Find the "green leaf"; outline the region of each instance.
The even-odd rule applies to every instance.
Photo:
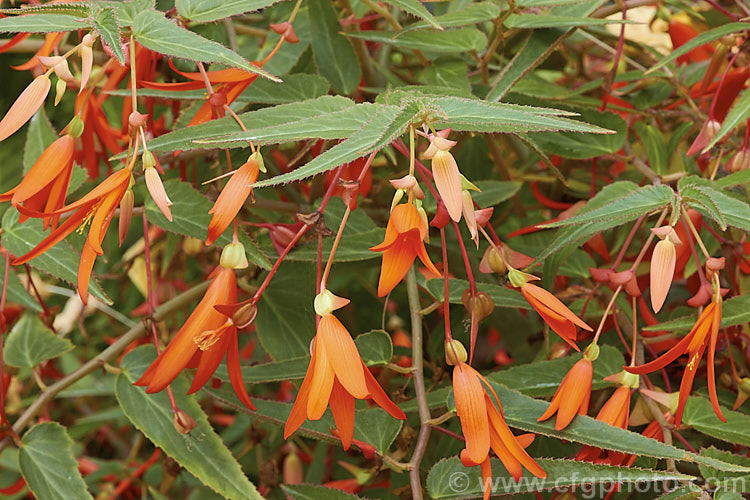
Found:
[[[12,16],[17,15],[21,16],[31,14],[43,14],[66,15],[80,17],[87,17],[90,13],[90,3],[81,2],[79,3],[52,3],[32,5],[25,5],[21,8],[11,9],[0,9],[1,14]]]
[[[22,32],[39,33],[62,32],[91,28],[86,19],[79,19],[70,15],[42,14],[27,14],[22,16],[12,17],[7,17],[0,19],[0,33],[9,32]]]
[[[319,74],[327,79],[335,91],[341,94],[352,94],[357,88],[361,78],[361,70],[357,56],[351,43],[347,38],[340,34],[341,27],[336,14],[330,1],[324,0],[308,0],[308,9],[312,36],[311,43],[314,58]]]
[[[248,384],[252,384],[304,378],[310,361],[310,356],[294,357],[282,361],[242,367],[243,380]],[[354,340],[361,358],[367,366],[374,366],[386,364],[390,361],[393,355],[393,347],[389,336],[384,330],[374,330],[358,335]],[[229,381],[226,365],[221,364],[214,375],[224,381]]]
[[[24,434],[18,456],[19,467],[29,488],[36,498],[53,500],[57,499],[66,500],[93,499],[91,495],[87,490],[86,485],[78,469],[78,463],[75,458],[72,451],[73,442],[62,425],[55,422],[43,422],[34,426]]]
[[[165,230],[192,237],[202,240],[206,239],[208,225],[212,217],[208,212],[212,206],[211,202],[189,184],[176,179],[172,179],[164,182],[164,187],[169,197],[174,203],[171,207],[173,222],[169,222],[149,196],[145,203],[147,216],[150,221]],[[240,241],[244,246],[248,260],[265,269],[270,269],[271,265],[267,258],[244,232],[240,231]],[[231,243],[231,228],[228,228],[222,236],[215,241],[214,245],[221,247]]]
[[[750,183],[750,169],[746,169],[738,172],[733,173],[721,178],[714,181],[714,186],[718,188],[725,189]]]
[[[750,90],[746,89],[732,107],[728,113],[719,130],[710,142],[702,151],[707,152],[730,132],[741,123],[745,122],[750,115]]]
[[[166,391],[155,394],[146,394],[145,389],[132,385],[155,358],[155,349],[151,346],[142,346],[128,353],[121,362],[122,373],[117,376],[115,386],[117,400],[128,419],[152,442],[203,483],[226,498],[237,499],[262,499],[253,485],[244,474],[239,464],[209,423],[206,415],[196,401],[196,397],[185,395],[189,385],[183,376],[176,378],[171,385],[178,407],[189,414],[198,423],[192,433],[201,438],[189,439],[177,432],[173,424],[173,413]]]
[[[598,208],[578,214],[568,219],[545,224],[541,227],[548,228],[585,224],[603,220],[616,221],[620,219],[631,220],[667,206],[671,203],[675,195],[674,191],[667,186],[659,185],[648,185],[639,188],[627,195]]]
[[[92,13],[92,24],[94,28],[100,35],[103,43],[109,48],[122,65],[126,64],[125,56],[122,49],[120,26],[114,9],[108,8],[102,8],[95,4]]]
[[[593,221],[587,224],[582,224],[575,227],[565,227],[557,231],[551,243],[536,258],[539,263],[564,248],[580,244],[596,234],[613,227],[626,223],[629,219],[608,220],[602,221]],[[629,181],[618,181],[605,187],[591,199],[587,203],[584,207],[577,212],[577,216],[583,216],[605,205],[624,199],[640,189],[638,185]],[[635,215],[634,219],[639,216]]]
[[[723,301],[721,328],[726,328],[747,323],[750,319],[750,294],[743,294]],[[663,331],[687,332],[693,327],[697,319],[697,313],[643,328],[648,331]]]
[[[309,354],[309,344],[314,335],[315,317],[313,306],[314,294],[314,270],[312,265],[290,262],[281,266],[259,301],[257,318],[255,322],[259,339],[264,348],[275,361],[281,361]]]
[[[704,465],[699,466],[702,475],[706,481],[707,486],[714,488],[721,487],[726,490],[741,492],[746,492],[750,491],[750,475],[741,473],[733,473],[723,471]],[[700,450],[700,455],[743,466],[750,467],[750,460],[747,456],[737,455],[711,447]]]
[[[175,0],[175,6],[179,14],[184,18],[199,22],[211,22],[252,11],[256,11],[269,6],[280,0],[224,0],[220,2],[213,0]]]
[[[455,12],[451,12],[437,17],[436,20],[443,28],[453,28],[482,23],[495,19],[500,15],[500,8],[492,2],[482,2],[480,3],[472,3],[465,8]],[[421,29],[430,28],[430,24],[423,21],[404,27],[405,28],[394,35],[397,38],[410,31]]]
[[[651,167],[656,173],[662,175],[666,173],[669,161],[667,150],[667,145],[659,129],[652,125],[641,122],[637,122],[635,126],[636,131],[641,141],[645,147],[648,160]]]
[[[304,165],[290,172],[256,183],[256,187],[272,186],[299,180],[321,173],[364,156],[374,151],[378,151],[395,140],[415,118],[422,110],[417,103],[411,103],[402,108],[391,106],[382,106],[369,122],[347,139],[333,147]]]
[[[558,489],[571,486],[579,486],[602,483],[602,493],[606,492],[614,483],[623,484],[621,491],[628,491],[628,483],[637,483],[639,493],[647,491],[655,497],[664,487],[663,481],[675,480],[686,481],[696,479],[691,476],[679,473],[629,467],[614,467],[607,465],[559,459],[535,459],[547,474],[546,478],[536,478],[524,469],[524,473],[518,482],[514,480],[507,471],[500,460],[491,459],[492,475],[491,480],[492,495],[511,495],[548,489]],[[479,467],[465,467],[457,456],[439,461],[433,466],[428,474],[426,487],[432,499],[465,499],[482,497],[484,482]],[[646,490],[642,487],[644,482],[654,483]],[[590,490],[584,486],[583,491]]]
[[[7,303],[16,303],[34,311],[41,312],[42,309],[38,302],[33,298],[25,288],[14,271],[11,269],[9,273],[7,289]],[[0,287],[3,287],[3,280],[5,265],[5,258],[0,254]]]
[[[556,431],[554,425],[556,419],[552,418],[544,422],[537,422],[537,418],[542,415],[549,405],[545,402],[537,400],[501,385],[490,381],[498,396],[504,410],[504,416],[509,426],[523,430],[615,451],[658,458],[667,458],[705,464],[725,470],[747,472],[746,468],[695,454],[660,442],[637,433],[611,426],[588,416],[578,415],[565,430]]]
[[[135,37],[144,47],[166,55],[196,61],[221,63],[260,75],[275,81],[280,81],[278,78],[250,63],[245,59],[221,44],[206,39],[195,33],[179,27],[176,23],[164,17],[163,13],[152,10],[147,10],[139,13],[135,18],[132,30]]]
[[[508,28],[522,28],[527,29],[550,28],[573,28],[611,24],[640,24],[636,22],[619,19],[586,18],[563,16],[554,16],[546,14],[512,14],[502,23]]]
[[[477,289],[488,294],[493,301],[496,307],[504,307],[526,309],[533,309],[519,291],[501,286],[488,283],[476,282]],[[458,304],[462,303],[461,297],[463,292],[469,288],[469,281],[458,279],[449,279],[449,301],[453,304]],[[443,301],[444,284],[442,279],[432,279],[426,282],[426,287],[436,300]]]
[[[748,23],[736,22],[738,23],[729,23],[699,34],[682,45],[678,48],[674,50],[667,56],[655,65],[648,69],[644,74],[647,75],[654,72],[697,47],[730,34],[747,30],[748,28]]]
[[[323,486],[304,484],[289,485],[283,484],[281,486],[288,498],[295,500],[355,500],[361,497],[344,492],[338,489],[330,488]]]
[[[352,101],[344,97],[334,96],[323,96],[316,99],[271,107],[245,113],[238,116],[249,131],[270,129],[310,118],[321,117],[331,113],[356,106]],[[225,136],[238,132],[238,124],[230,117],[225,117],[195,126],[183,128],[163,135],[148,142],[148,149],[153,152],[184,150],[204,149],[212,147],[204,144],[194,144],[194,141]],[[113,159],[120,159],[124,158],[125,153],[113,157]],[[243,147],[247,144],[237,143],[232,147]]]
[[[472,197],[474,201],[479,207],[484,208],[494,206],[515,196],[522,186],[522,182],[516,181],[501,181],[486,180],[482,181],[478,181],[474,184],[482,191],[478,193],[472,191]]]
[[[710,401],[704,397],[690,396],[686,404],[683,415],[682,424],[690,427],[702,433],[733,444],[750,446],[750,436],[747,431],[750,426],[750,416],[743,413],[722,408],[722,412],[727,422],[720,421],[714,411]]]
[[[705,214],[709,215],[725,230],[727,225],[748,231],[750,227],[750,207],[747,202],[736,199],[725,192],[714,187],[711,181],[692,176],[681,179],[678,185],[681,195],[687,198],[691,197],[696,200],[703,201],[703,204],[687,203]],[[709,210],[711,204],[719,214],[717,215]]]
[[[615,153],[621,149],[626,139],[627,131],[627,126],[624,120],[617,114],[610,112],[603,112],[591,109],[580,109],[581,120],[589,124],[593,124],[614,132],[608,135],[591,136],[568,132],[558,133],[534,133],[529,135],[545,153],[557,155],[567,158],[578,159],[587,159],[602,155]]]
[[[56,335],[44,325],[37,315],[26,313],[21,318],[13,327],[7,339],[3,355],[4,361],[10,366],[32,368],[44,361],[55,358],[73,349],[73,345],[69,340]]]
[[[424,6],[419,0],[385,0],[385,2],[394,6],[403,11],[427,21],[432,27],[443,30],[441,26],[435,18]]]
[[[38,112],[34,114],[30,120],[23,152],[23,170],[26,174],[43,152],[43,151],[57,139],[57,133],[48,119],[42,106]]]
[[[19,222],[18,212],[14,210],[7,210],[4,214],[2,220],[2,226],[4,230],[2,241],[6,249],[15,256],[21,256],[27,253],[46,237],[46,233],[42,229],[43,225],[41,219],[30,219],[21,224]],[[72,284],[77,283],[78,267],[80,256],[67,241],[62,241],[39,256],[30,261],[30,265],[42,271]],[[113,303],[102,291],[95,279],[91,279],[89,286],[89,293],[108,304]]]
[[[379,43],[387,44],[403,50],[417,50],[434,53],[452,53],[476,50],[481,51],[487,46],[487,38],[481,31],[475,28],[459,28],[438,33],[423,30],[403,32],[379,31],[366,31],[346,33],[346,36]]]
[[[570,32],[570,28],[551,28],[534,30],[515,54],[511,61],[506,64],[491,84],[491,88],[486,97],[487,101],[498,101],[502,99],[518,80],[538,66],[555,50],[557,46]],[[605,0],[590,0],[568,5],[561,5],[550,10],[547,15],[575,17],[586,17],[603,4]],[[527,0],[527,3],[534,0]]]
[[[99,1],[98,4],[114,9],[116,17],[119,22],[121,27],[128,27],[132,26],[137,15],[141,12],[149,10],[153,11],[155,8],[155,0],[129,0],[127,1]]]
[[[559,386],[562,380],[575,363],[583,357],[581,353],[556,359],[540,361],[530,364],[516,366],[503,370],[493,372],[486,377],[494,382],[503,384],[527,395],[536,397],[553,395]],[[595,390],[613,386],[612,382],[604,381],[604,377],[615,374],[621,371],[624,365],[624,357],[615,347],[605,345],[600,348],[599,358],[593,363],[594,371],[592,387]]]
[[[685,485],[677,487],[672,490],[665,495],[659,497],[659,500],[698,500],[703,498],[704,490],[699,486],[693,483],[689,483]]]

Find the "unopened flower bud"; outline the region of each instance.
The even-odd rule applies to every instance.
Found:
[[[187,434],[191,432],[197,425],[196,421],[188,414],[183,410],[178,408],[173,415],[173,423],[176,430],[181,434]]]
[[[257,314],[257,306],[253,303],[249,303],[244,305],[237,310],[232,317],[232,321],[236,326],[236,327],[241,329],[246,328],[253,322]]]
[[[241,242],[234,242],[226,245],[222,251],[220,259],[220,265],[225,268],[230,269],[243,269],[248,267],[248,263],[244,246]]]
[[[750,168],[750,150],[747,148],[742,148],[735,153],[728,161],[725,166],[726,170],[731,173],[738,172]]]
[[[446,363],[451,366],[454,366],[460,363],[466,362],[468,356],[465,348],[461,342],[452,338],[451,340],[446,340],[444,344]]]
[[[294,449],[284,458],[282,469],[283,479],[283,483],[289,485],[304,483],[304,471],[302,462]]]
[[[479,291],[474,295],[471,294],[471,289],[466,289],[462,295],[462,302],[469,313],[476,316],[477,320],[481,321],[492,313],[495,307],[494,303],[491,298],[487,293]]]
[[[58,79],[56,86],[56,94],[54,102],[54,105],[57,106],[61,100],[67,88],[67,82],[62,79]]]
[[[478,267],[479,271],[486,274],[496,273],[503,274],[507,271],[507,267],[501,252],[498,247],[493,245],[488,247],[483,256]]]

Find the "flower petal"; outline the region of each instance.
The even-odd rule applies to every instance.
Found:
[[[0,142],[14,133],[24,125],[37,111],[41,107],[49,92],[51,85],[51,81],[47,75],[43,74],[35,78],[32,82],[19,96],[0,122]]]
[[[239,349],[237,342],[237,328],[232,326],[228,334],[230,338],[227,350],[227,366],[231,384],[239,400],[248,408],[252,410],[257,410],[251,401],[247,392],[242,375],[240,363]]]
[[[489,424],[485,399],[485,392],[480,381],[475,372],[470,366],[464,363],[460,363],[454,367],[453,376],[453,388],[457,414],[460,419],[463,434],[466,440],[466,451],[470,459],[476,463],[482,463],[486,458],[490,447]]]
[[[463,205],[461,193],[461,175],[454,157],[449,151],[438,151],[431,161],[435,185],[441,197],[452,220],[456,222],[460,221]]]
[[[251,185],[256,182],[259,174],[259,165],[253,158],[244,163],[231,177],[220,194],[215,203],[208,213],[213,215],[208,227],[208,232],[206,244],[210,245],[226,230],[238,213],[252,191]]]
[[[348,450],[352,443],[354,427],[355,407],[355,402],[354,398],[336,378],[331,392],[330,401],[331,411],[342,442],[343,450]]]
[[[307,417],[311,420],[317,420],[321,418],[328,405],[332,389],[335,376],[324,347],[324,342],[316,336],[314,349],[315,353],[315,365],[313,369],[310,392],[308,399],[307,410]]]
[[[372,400],[393,417],[398,419],[405,420],[407,415],[389,398],[369,370],[362,361],[363,369],[368,391]]]
[[[332,314],[327,314],[321,317],[318,327],[317,341],[321,341],[334,374],[343,387],[354,397],[358,399],[364,399],[369,395],[365,381],[361,359],[356,346],[350,334],[337,318]]]

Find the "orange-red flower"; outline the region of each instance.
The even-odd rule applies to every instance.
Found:
[[[172,382],[184,368],[198,368],[188,391],[188,395],[198,391],[210,379],[226,353],[228,370],[231,384],[240,401],[250,409],[256,409],[249,398],[242,378],[237,340],[237,329],[232,319],[219,312],[215,307],[235,303],[237,299],[237,285],[234,269],[219,266],[213,273],[213,278],[204,296],[174,338],[134,385],[145,386],[147,393],[159,392]]]
[[[430,271],[437,276],[442,276],[428,256],[423,241],[427,235],[428,231],[426,219],[421,216],[417,208],[411,202],[395,206],[392,211],[386,229],[384,242],[369,249],[373,251],[383,252],[383,257],[378,288],[378,296],[383,297],[392,291],[405,275],[417,256]]]
[[[0,202],[9,201],[16,207],[22,205],[30,211],[47,213],[60,209],[64,204],[72,173],[73,164],[75,139],[70,135],[66,134],[55,141],[45,149],[18,186],[5,193],[0,194]],[[48,215],[43,218],[44,230],[51,226],[54,231],[60,215]],[[27,217],[22,213],[19,219],[22,223]]]
[[[461,461],[466,466],[480,465],[485,484],[491,476],[489,453],[490,448],[496,453],[512,477],[517,481],[522,475],[524,467],[537,477],[544,478],[547,474],[524,449],[532,442],[534,436],[529,434],[517,436],[513,434],[504,419],[501,406],[496,393],[483,376],[464,362],[457,362],[453,372],[453,387],[457,414],[460,420],[463,434],[466,440],[466,448],[461,453]],[[489,499],[491,488],[484,488],[484,498]],[[486,392],[489,387],[490,393]]]
[[[592,360],[584,354],[583,358],[576,363],[566,375],[554,395],[548,408],[536,421],[545,421],[557,413],[555,425],[556,430],[561,430],[567,427],[577,414],[585,415],[588,409],[592,386],[593,372]]]
[[[252,193],[252,184],[256,182],[259,176],[260,166],[256,158],[256,154],[253,154],[246,163],[234,172],[217,199],[213,206],[208,213],[213,215],[208,227],[206,244],[209,245],[222,235],[232,222],[247,199]]]
[[[629,417],[631,394],[631,388],[625,385],[620,385],[612,395],[608,401],[604,404],[597,415],[596,419],[618,428],[626,429]],[[604,457],[601,457],[603,450],[593,446],[585,445],[580,451],[574,459],[598,463],[608,463],[609,460],[617,461],[628,455],[616,452],[604,452]]]
[[[41,213],[28,209],[22,205],[16,206],[21,213],[31,217],[48,217],[55,216],[68,212],[74,212],[61,225],[54,230],[32,250],[26,254],[17,258],[13,261],[14,265],[23,264],[40,255],[55,245],[75,230],[80,228],[90,221],[91,226],[83,248],[79,265],[77,288],[82,301],[87,304],[89,282],[96,256],[103,255],[102,242],[115,211],[128,188],[132,177],[130,168],[125,168],[112,174],[90,192],[77,201],[50,212]]]
[[[512,285],[521,288],[521,292],[530,305],[537,311],[547,324],[571,346],[576,350],[581,351],[575,343],[577,335],[576,325],[588,331],[593,329],[577,316],[552,294],[546,290],[530,283],[527,281],[538,279],[537,277],[512,269],[508,275]]]
[[[688,354],[688,362],[680,386],[678,407],[675,413],[675,426],[679,428],[685,405],[692,388],[693,381],[702,357],[707,347],[709,351],[707,364],[708,368],[708,390],[711,403],[717,417],[722,421],[726,421],[721,411],[716,391],[714,357],[722,314],[722,300],[720,295],[716,294],[713,301],[705,308],[688,334],[673,347],[658,358],[643,365],[625,368],[628,372],[636,374],[646,374],[663,368],[684,354]]]
[[[316,312],[321,315],[316,334],[312,344],[310,364],[284,429],[285,439],[297,430],[306,419],[320,420],[329,404],[345,451],[349,448],[353,440],[355,399],[371,399],[393,417],[399,419],[406,419],[405,413],[391,401],[365,365],[350,334],[332,312],[348,303],[347,299],[336,297],[326,290],[317,297],[327,296],[329,303],[321,308],[319,298],[316,298]]]

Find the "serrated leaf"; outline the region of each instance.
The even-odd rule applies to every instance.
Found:
[[[346,98],[338,96],[323,96],[316,99],[271,107],[245,113],[238,115],[248,130],[264,130],[324,115],[355,106],[354,102]],[[156,152],[181,150],[206,149],[212,147],[205,144],[195,144],[194,141],[225,136],[239,132],[237,123],[230,117],[225,117],[192,127],[183,128],[163,135],[148,142],[149,151]],[[114,160],[124,158],[124,154],[113,156]],[[240,147],[239,143],[234,147]]]
[[[550,28],[534,30],[513,57],[504,67],[491,84],[491,88],[486,97],[487,101],[498,101],[502,99],[518,80],[538,66],[555,50],[557,46],[570,32],[570,28]],[[577,2],[572,5],[562,5],[550,9],[548,15],[576,17],[586,17],[603,4],[605,0],[590,0],[582,2]]]
[[[738,23],[729,23],[701,33],[689,40],[678,48],[674,50],[667,56],[649,69],[644,73],[647,75],[654,72],[697,47],[730,34],[747,30],[748,28],[748,23],[736,22]]]
[[[278,78],[250,63],[245,59],[226,47],[220,44],[207,39],[195,33],[180,27],[174,22],[168,19],[160,12],[152,10],[147,10],[139,13],[134,20],[132,30],[136,40],[145,47],[161,54],[195,61],[216,62],[257,74],[275,81],[280,81]]]
[[[716,469],[705,465],[699,465],[701,474],[704,478],[708,486],[713,488],[720,487],[727,490],[739,492],[746,492],[750,491],[750,475],[741,473],[734,473],[722,471]],[[724,462],[750,467],[750,460],[747,456],[739,455],[735,455],[729,452],[711,447],[699,450],[701,455],[720,460]]]
[[[252,384],[304,378],[310,361],[310,355],[294,358],[286,359],[282,361],[242,367],[243,380],[248,384]],[[370,332],[364,333],[356,336],[354,340],[361,358],[367,366],[374,366],[386,364],[392,359],[393,349],[389,335],[384,330],[373,330]],[[217,370],[214,376],[220,379],[229,381],[226,365],[222,364]]]
[[[22,284],[15,272],[11,269],[9,273],[7,289],[7,303],[16,303],[34,311],[41,312],[42,309],[38,302],[32,297]],[[3,281],[5,265],[5,260],[4,256],[0,255],[0,287],[3,287]]]
[[[538,29],[541,28],[572,28],[613,24],[640,24],[636,22],[619,19],[610,19],[590,18],[566,16],[557,16],[545,14],[512,14],[502,23],[508,28]]]
[[[312,264],[290,263],[282,265],[257,303],[258,311],[255,323],[259,339],[264,348],[275,361],[282,361],[287,359],[309,355],[309,344],[314,335],[315,317],[313,306],[314,294],[314,270]]]
[[[46,148],[54,142],[57,138],[57,133],[48,119],[42,106],[38,112],[34,114],[30,120],[25,142],[23,156],[23,170],[26,174]]]
[[[698,500],[703,498],[704,490],[699,486],[693,483],[688,483],[687,485],[675,487],[666,494],[659,497],[659,500]]]
[[[378,151],[393,141],[404,132],[406,128],[423,109],[416,103],[410,103],[402,108],[394,106],[382,106],[368,123],[344,141],[323,153],[304,165],[290,172],[256,183],[256,187],[272,186],[299,180],[321,173],[364,156],[374,151]]]
[[[72,451],[73,442],[63,426],[55,422],[44,422],[36,425],[27,431],[22,438],[22,443],[18,453],[18,461],[20,469],[29,488],[36,498],[54,500],[76,500],[93,498],[89,492],[78,468],[78,463],[75,458]]]
[[[733,173],[721,178],[714,181],[714,185],[718,188],[725,189],[750,183],[750,169],[746,169],[738,172]]]
[[[92,24],[94,28],[100,35],[103,43],[109,48],[122,65],[126,64],[125,56],[122,47],[120,25],[116,16],[115,10],[111,8],[105,8],[95,5],[92,11]]]
[[[5,248],[12,254],[16,256],[24,255],[31,250],[47,236],[42,227],[42,221],[38,219],[29,219],[20,225],[17,211],[8,209],[2,217],[2,226],[4,230],[2,241]],[[31,266],[62,280],[72,284],[77,283],[78,265],[81,257],[68,242],[62,241],[29,262]],[[89,285],[89,293],[108,304],[113,303],[102,291],[96,280],[92,279]]]
[[[318,485],[304,484],[289,485],[283,484],[281,486],[288,498],[295,500],[355,500],[361,498],[356,495],[347,493],[341,490]]]
[[[501,286],[488,283],[476,282],[477,290],[487,293],[494,302],[496,307],[504,307],[526,309],[532,308],[519,291]],[[460,279],[449,279],[449,301],[453,304],[458,304],[462,303],[461,297],[463,292],[469,288],[468,281]],[[443,301],[444,293],[444,285],[442,279],[431,279],[426,282],[426,288],[436,300]]]
[[[708,199],[721,217],[715,218],[716,222],[725,227],[726,225],[736,227],[747,231],[750,230],[750,206],[747,202],[739,200],[729,195],[724,191],[715,188],[711,181],[695,177],[687,177],[682,179],[678,185],[680,192],[694,193],[699,192],[704,199]],[[706,213],[706,209],[699,205],[694,208]],[[710,210],[707,215],[711,215]]]
[[[416,50],[434,53],[452,53],[475,50],[480,52],[487,46],[487,38],[481,31],[475,28],[459,28],[438,33],[423,30],[403,32],[379,31],[366,31],[346,33],[346,36],[378,43],[388,44],[403,50]]]
[[[611,220],[626,219],[631,220],[667,206],[670,204],[675,195],[674,191],[667,186],[659,185],[648,185],[639,188],[624,197],[611,202],[601,207],[583,213],[579,213],[568,219],[546,224],[541,227],[548,228],[585,224],[605,219]]]
[[[659,482],[672,480],[688,481],[696,478],[680,473],[630,467],[615,467],[572,460],[538,458],[536,462],[542,467],[547,474],[546,478],[536,478],[524,469],[522,477],[517,481],[512,478],[499,459],[491,459],[492,474],[491,481],[491,495],[510,495],[542,490],[603,483],[609,487],[616,483],[623,484],[619,491],[628,491],[628,483],[635,483],[639,486],[638,493],[644,492],[643,483],[648,482],[654,483],[647,491],[655,494],[665,486]],[[457,456],[437,462],[430,470],[427,480],[427,489],[431,498],[438,499],[465,499],[482,497],[484,482],[479,467],[465,467]],[[607,491],[608,487],[601,490]]]
[[[746,89],[732,107],[728,113],[719,130],[710,142],[703,150],[704,153],[709,150],[722,139],[731,131],[741,123],[746,121],[750,114],[750,90]]]
[[[252,11],[256,11],[267,7],[279,1],[280,0],[225,0],[218,2],[215,0],[175,0],[175,6],[179,14],[184,18],[199,22],[211,22]]]
[[[39,14],[29,14],[12,17],[7,17],[0,19],[0,33],[13,32],[45,33],[56,32],[63,32],[89,28],[90,26],[86,19],[81,19],[68,15],[61,15],[41,13]]]
[[[119,22],[121,27],[128,27],[132,26],[137,15],[141,12],[149,10],[153,11],[155,8],[155,0],[138,0],[116,1],[99,1],[97,3],[103,6],[114,9],[116,17]]]
[[[722,412],[727,422],[723,422],[717,417],[709,400],[703,397],[691,396],[686,403],[683,415],[682,424],[690,427],[702,433],[730,443],[746,446],[750,446],[750,436],[747,431],[750,426],[750,415],[743,413],[722,408]]]
[[[26,313],[21,318],[13,327],[7,339],[3,354],[4,362],[11,366],[32,368],[44,361],[55,358],[73,349],[73,345],[68,339],[57,336],[42,323],[38,316]]]
[[[147,216],[150,221],[165,230],[204,240],[206,239],[208,225],[212,217],[208,212],[212,208],[212,203],[189,184],[174,179],[164,182],[165,191],[174,204],[171,206],[172,222],[168,221],[150,197],[145,202]],[[240,241],[244,246],[248,260],[265,269],[270,269],[271,265],[267,258],[244,232],[240,231],[239,235]],[[216,240],[214,244],[221,247],[231,243],[231,228],[228,228],[222,236]]]
[[[166,391],[147,395],[145,389],[132,385],[155,358],[155,349],[151,346],[142,346],[128,353],[121,362],[122,373],[117,376],[115,383],[116,397],[125,415],[146,437],[202,482],[224,497],[234,499],[263,499],[254,486],[244,474],[239,464],[209,423],[206,415],[198,404],[195,397],[186,395],[188,384],[184,377],[180,376],[171,383],[177,406],[191,416],[198,423],[192,433],[201,439],[187,439],[174,428],[172,409]]]
[[[385,0],[385,2],[394,6],[405,12],[422,19],[428,23],[433,27],[442,30],[442,27],[435,18],[424,6],[419,0]]]
[[[482,23],[492,20],[500,15],[500,10],[498,6],[490,2],[482,2],[480,3],[472,3],[465,8],[455,12],[451,12],[437,17],[436,20],[443,28],[453,28]],[[410,31],[421,29],[430,28],[430,24],[423,21],[404,27],[405,28],[394,35],[397,38]]]
[[[709,194],[702,191],[699,187],[693,186],[688,186],[680,190],[680,194],[682,198],[689,206],[697,209],[701,212],[707,214],[718,223],[723,232],[727,229],[727,224],[717,204]]]
[[[351,43],[347,38],[340,34],[341,27],[336,14],[330,1],[324,0],[308,0],[308,12],[312,36],[311,45],[315,62],[319,73],[331,83],[331,87],[340,94],[352,94],[357,88],[361,78],[361,70],[357,56]]]
[[[746,471],[746,468],[695,454],[660,442],[630,431],[614,427],[590,417],[579,414],[565,430],[557,431],[554,427],[554,418],[543,422],[537,422],[537,418],[547,409],[548,403],[531,398],[500,384],[490,382],[496,391],[505,413],[505,418],[509,426],[523,430],[615,451],[658,458],[668,458],[705,464],[725,470],[736,471]]]
[[[75,3],[56,3],[38,4],[34,5],[28,4],[20,8],[8,9],[0,9],[0,14],[13,16],[15,15],[38,14],[68,15],[82,18],[88,16],[90,13],[91,4],[88,2],[79,2]]]
[[[493,372],[487,376],[488,379],[512,388],[524,394],[537,397],[553,395],[562,380],[575,363],[583,357],[581,353],[557,359],[540,361],[530,364],[516,366],[503,370]],[[602,345],[599,356],[593,364],[594,370],[592,385],[593,390],[600,389],[613,386],[612,382],[604,381],[604,377],[615,374],[621,371],[624,364],[623,355],[612,346]]]
[[[627,125],[621,117],[614,113],[588,109],[580,109],[581,120],[589,125],[593,124],[601,128],[614,132],[607,135],[590,136],[570,132],[556,133],[535,133],[529,134],[539,147],[548,154],[552,154],[573,159],[587,159],[602,155],[615,153],[621,149],[626,139],[627,131]]]

